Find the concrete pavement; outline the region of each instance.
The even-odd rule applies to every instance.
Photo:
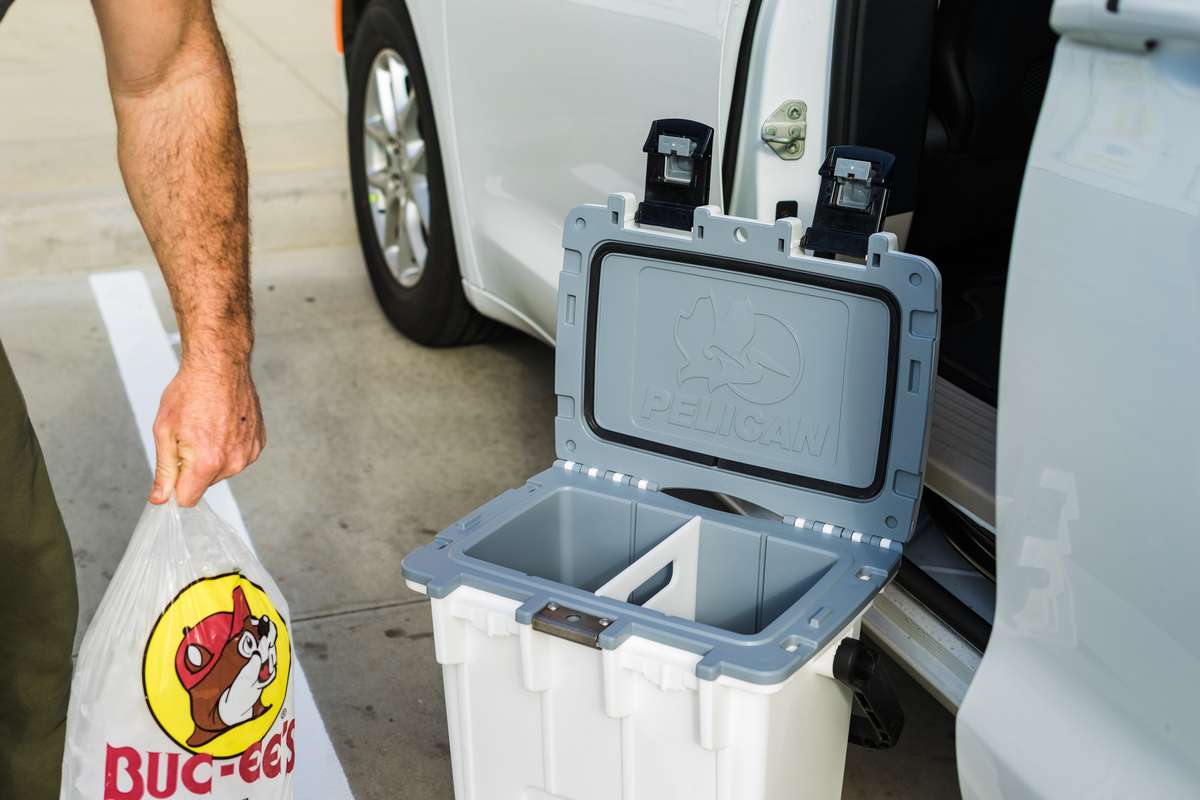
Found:
[[[0,236],[0,263],[7,274],[85,270],[150,260],[150,251],[126,198],[115,160],[115,125],[106,86],[103,56],[88,0],[22,0],[14,5],[0,26]],[[251,209],[255,224],[255,249],[260,252],[353,243],[344,140],[344,82],[332,35],[332,2],[321,0],[258,0],[218,4],[218,16],[235,69],[251,178]]]

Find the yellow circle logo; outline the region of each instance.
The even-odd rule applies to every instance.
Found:
[[[196,581],[180,592],[162,613],[148,640],[143,661],[143,680],[147,703],[157,723],[172,740],[189,751],[224,758],[233,758],[263,739],[283,709],[290,674],[291,650],[288,626],[263,589],[236,572]]]

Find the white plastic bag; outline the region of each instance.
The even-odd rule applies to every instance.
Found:
[[[203,503],[192,509],[178,507],[173,499],[164,506],[147,506],[84,638],[76,664],[68,717],[61,800],[141,800],[148,798],[223,800],[291,800],[291,778],[296,761],[291,676],[293,657],[286,601],[244,540]]]

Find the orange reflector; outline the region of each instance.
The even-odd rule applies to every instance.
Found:
[[[334,0],[335,47],[338,54],[344,54],[343,29],[343,21],[342,10],[343,0]]]

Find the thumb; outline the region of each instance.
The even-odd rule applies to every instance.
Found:
[[[173,434],[168,431],[159,432],[156,427],[154,434],[156,450],[156,461],[154,483],[148,500],[154,504],[161,504],[167,502],[175,488],[180,468],[179,460],[178,445]]]

